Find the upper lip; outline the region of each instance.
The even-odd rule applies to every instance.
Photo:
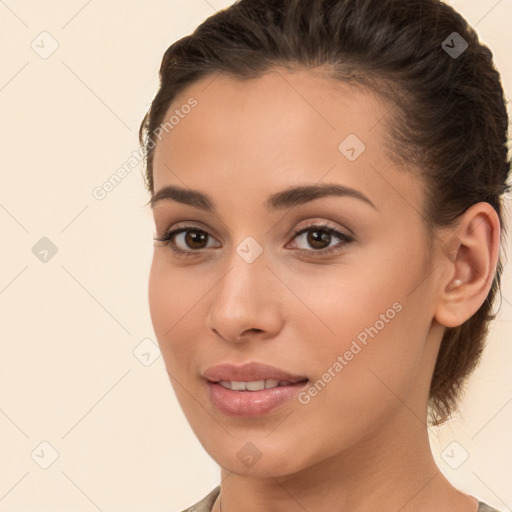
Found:
[[[227,381],[247,381],[245,382],[273,379],[280,381],[289,381],[293,383],[308,380],[306,376],[295,375],[275,367],[257,362],[249,362],[242,365],[238,365],[227,363],[220,364],[209,368],[203,373],[203,377],[212,382]]]

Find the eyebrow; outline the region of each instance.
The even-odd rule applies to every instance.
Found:
[[[373,202],[362,193],[356,189],[333,183],[318,184],[292,187],[272,195],[265,201],[265,206],[268,210],[275,211],[286,209],[301,205],[320,198],[331,196],[346,197],[350,197],[358,199],[366,203],[377,210]],[[151,198],[150,205],[152,209],[155,204],[161,201],[172,201],[187,205],[211,213],[216,213],[216,209],[215,202],[206,194],[196,190],[186,189],[173,185],[169,185],[162,188]]]

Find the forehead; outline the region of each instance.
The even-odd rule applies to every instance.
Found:
[[[323,77],[317,73],[301,70],[292,73],[281,69],[277,69],[255,79],[243,81],[221,74],[207,77],[191,85],[175,98],[164,118],[164,122],[183,109],[191,112],[180,116],[179,122],[171,127],[157,146],[155,157],[163,150],[172,148],[173,153],[193,146],[205,149],[213,149],[233,155],[236,149],[245,149],[258,143],[267,145],[267,152],[282,154],[292,148],[282,143],[306,137],[309,141],[308,147],[330,144],[336,150],[340,142],[349,134],[356,134],[368,146],[379,136],[378,122],[385,116],[388,106],[369,90]],[[190,110],[186,105],[190,98],[197,100],[197,106]],[[297,146],[294,151],[301,151]]]
[[[396,194],[403,194],[419,204],[419,184],[412,174],[396,170],[386,157],[385,125],[383,121],[390,110],[390,105],[368,89],[327,78],[310,71],[291,72],[277,69],[256,79],[241,81],[221,74],[207,77],[191,85],[175,98],[165,117],[164,122],[173,114],[176,121],[157,144],[154,157],[154,192],[169,183],[207,190],[223,185],[232,189],[235,183],[248,192],[265,189],[267,197],[269,190],[283,189],[293,184],[318,182],[325,179],[363,190],[369,197],[382,195],[383,186],[389,190],[388,198],[382,197],[374,202],[396,201]],[[184,108],[192,98],[197,102],[193,108]]]

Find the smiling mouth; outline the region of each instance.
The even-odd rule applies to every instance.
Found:
[[[221,381],[215,382],[207,381],[209,398],[218,411],[229,417],[248,418],[262,416],[278,408],[298,395],[309,383],[309,378],[296,382],[288,381],[280,381],[276,379],[266,379],[258,381]]]
[[[266,389],[273,389],[279,387],[289,386],[297,384],[303,384],[309,381],[307,378],[294,382],[288,380],[280,381],[276,379],[269,379],[253,381],[221,381],[215,382],[227,389],[238,391],[251,391],[249,392],[260,391]]]

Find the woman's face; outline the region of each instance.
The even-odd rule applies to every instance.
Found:
[[[389,107],[368,92],[305,72],[292,73],[281,71],[244,83],[220,75],[195,83],[175,99],[164,121],[172,119],[158,139],[154,161],[154,216],[157,236],[186,226],[189,230],[174,235],[169,245],[156,241],[149,283],[149,303],[154,328],[176,396],[193,430],[208,453],[226,470],[244,475],[284,475],[294,473],[333,456],[357,457],[363,446],[391,446],[404,429],[422,425],[428,394],[428,387],[442,330],[433,320],[435,307],[434,292],[439,271],[429,265],[421,212],[423,186],[414,173],[397,169],[387,158],[383,131]],[[205,378],[209,368],[226,363],[239,367],[249,362],[269,365],[308,382],[272,388],[277,382],[267,381],[268,389],[257,391],[228,389]],[[271,373],[234,373],[229,374],[237,381],[262,381]],[[283,193],[294,188],[337,186],[338,194],[310,191]],[[181,194],[162,193],[169,185],[183,190]],[[195,193],[208,196],[208,201],[189,201]]]

